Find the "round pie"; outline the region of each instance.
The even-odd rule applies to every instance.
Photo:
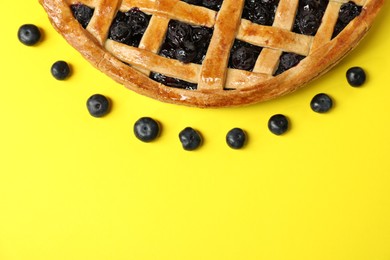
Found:
[[[131,90],[164,102],[201,107],[215,107],[238,106],[264,101],[292,92],[326,72],[355,47],[367,32],[384,3],[384,0],[355,0],[354,2],[342,0],[40,0],[56,30],[94,66]]]

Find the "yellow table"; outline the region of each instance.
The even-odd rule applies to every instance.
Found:
[[[43,10],[35,0],[27,1],[3,1],[1,11],[2,36],[0,62],[1,79],[0,96],[0,260],[89,259],[121,259],[144,260],[149,259],[294,260],[381,260],[390,259],[390,134],[389,70],[390,64],[390,7],[388,2],[369,34],[355,51],[330,72],[300,91],[276,100],[241,108],[204,110],[161,103],[136,94],[119,85],[92,67],[53,30]],[[135,121],[142,116],[151,116],[163,125],[162,137],[152,143],[142,143],[135,138],[132,128]],[[102,119],[89,116],[85,103],[88,97],[96,93],[104,94],[114,102],[111,113]],[[16,37],[17,30],[23,23],[34,23],[44,30],[44,40],[38,46],[28,47],[21,44]],[[204,145],[195,152],[183,151],[177,134],[187,126],[198,129],[204,137]],[[247,130],[249,141],[243,150],[232,150],[225,144],[225,135],[233,126]],[[328,93],[335,101],[335,107],[327,114],[315,114],[309,107],[310,99],[319,92]],[[268,117],[278,113],[287,114],[292,127],[284,136],[274,136],[267,128]],[[361,88],[352,88],[345,81],[345,71],[352,66],[364,66],[368,75],[368,82]],[[66,60],[72,65],[73,74],[67,81],[57,81],[50,74],[50,67],[56,60]]]

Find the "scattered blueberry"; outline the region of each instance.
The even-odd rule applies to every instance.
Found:
[[[31,24],[25,24],[20,27],[18,31],[18,38],[20,41],[22,43],[28,46],[32,46],[36,44],[40,41],[41,37],[41,33],[39,28],[35,25]]]
[[[54,78],[55,78],[58,80],[63,80],[67,78],[70,74],[70,68],[67,62],[63,61],[58,61],[54,63],[51,68],[51,72]]]
[[[226,141],[229,147],[235,149],[239,149],[243,147],[245,145],[247,137],[245,131],[239,128],[233,128],[227,133],[226,137]]]
[[[312,110],[315,112],[319,113],[323,113],[327,112],[331,109],[333,105],[333,101],[332,100],[327,94],[321,93],[316,95],[315,95],[311,101],[310,105]]]
[[[289,124],[288,120],[285,115],[280,114],[276,114],[271,117],[268,122],[268,127],[271,132],[276,135],[281,135],[287,131],[289,126]]]
[[[159,136],[160,132],[160,127],[158,122],[153,119],[149,117],[143,117],[136,121],[134,125],[134,133],[136,137],[140,140],[144,142],[150,142],[154,140]]]
[[[200,146],[202,142],[202,138],[198,131],[190,127],[187,127],[179,133],[179,138],[184,150],[191,151],[196,149]]]
[[[83,4],[79,3],[77,4],[71,5],[71,10],[73,14],[76,19],[81,25],[84,29],[87,27],[93,15],[94,11],[94,9],[87,6]]]
[[[103,95],[99,94],[93,94],[87,101],[87,108],[90,114],[94,117],[101,117],[105,115],[109,112],[110,107],[110,103],[108,99],[108,98]]]
[[[354,87],[358,87],[364,84],[366,79],[366,74],[364,70],[360,67],[353,67],[349,69],[348,69],[346,74],[347,80],[350,85]]]

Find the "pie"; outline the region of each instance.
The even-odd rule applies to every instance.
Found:
[[[50,20],[56,30],[94,66],[131,90],[164,102],[201,107],[215,107],[238,106],[264,101],[292,92],[326,72],[354,48],[367,32],[384,3],[384,0],[354,0],[354,2],[343,0],[39,0],[48,14]]]

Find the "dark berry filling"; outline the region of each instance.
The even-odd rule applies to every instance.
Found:
[[[181,0],[184,2],[195,5],[200,6],[202,6],[211,9],[215,11],[219,11],[222,4],[223,0]]]
[[[229,68],[239,69],[248,71],[252,71],[254,67],[258,57],[262,49],[261,47],[250,44],[239,40],[235,40],[230,55],[229,64]]]
[[[317,31],[321,24],[321,22],[329,1],[327,0],[300,0],[297,14],[294,25],[293,31],[301,34],[313,36],[317,33]]]
[[[150,75],[150,78],[158,82],[170,87],[183,89],[190,90],[196,90],[197,88],[197,84],[188,82],[186,81],[175,78],[169,77],[159,73],[152,72]]]
[[[131,46],[138,47],[143,35],[147,29],[151,16],[144,13],[137,8],[134,8],[125,13],[118,12],[111,26],[109,33],[109,39]]]
[[[176,59],[184,63],[192,63],[201,64],[206,54],[207,50],[212,34],[212,29],[205,27],[194,26],[174,20],[169,22],[168,29],[165,40],[160,50],[159,54],[164,57]]]
[[[245,3],[243,11],[242,18],[247,19],[254,23],[271,26],[273,24],[277,7],[279,3],[279,0],[246,0]]]
[[[347,3],[344,3],[341,7],[339,12],[339,16],[335,26],[333,34],[333,38],[337,36],[355,17],[359,16],[362,10],[362,7],[357,5],[351,1]]]
[[[71,10],[73,14],[77,21],[81,24],[83,28],[86,28],[88,25],[93,15],[94,11],[94,9],[80,3],[81,4],[77,4],[71,5]]]
[[[278,68],[274,74],[275,76],[280,74],[297,65],[301,60],[305,58],[305,56],[303,56],[293,53],[282,53],[279,64]]]

